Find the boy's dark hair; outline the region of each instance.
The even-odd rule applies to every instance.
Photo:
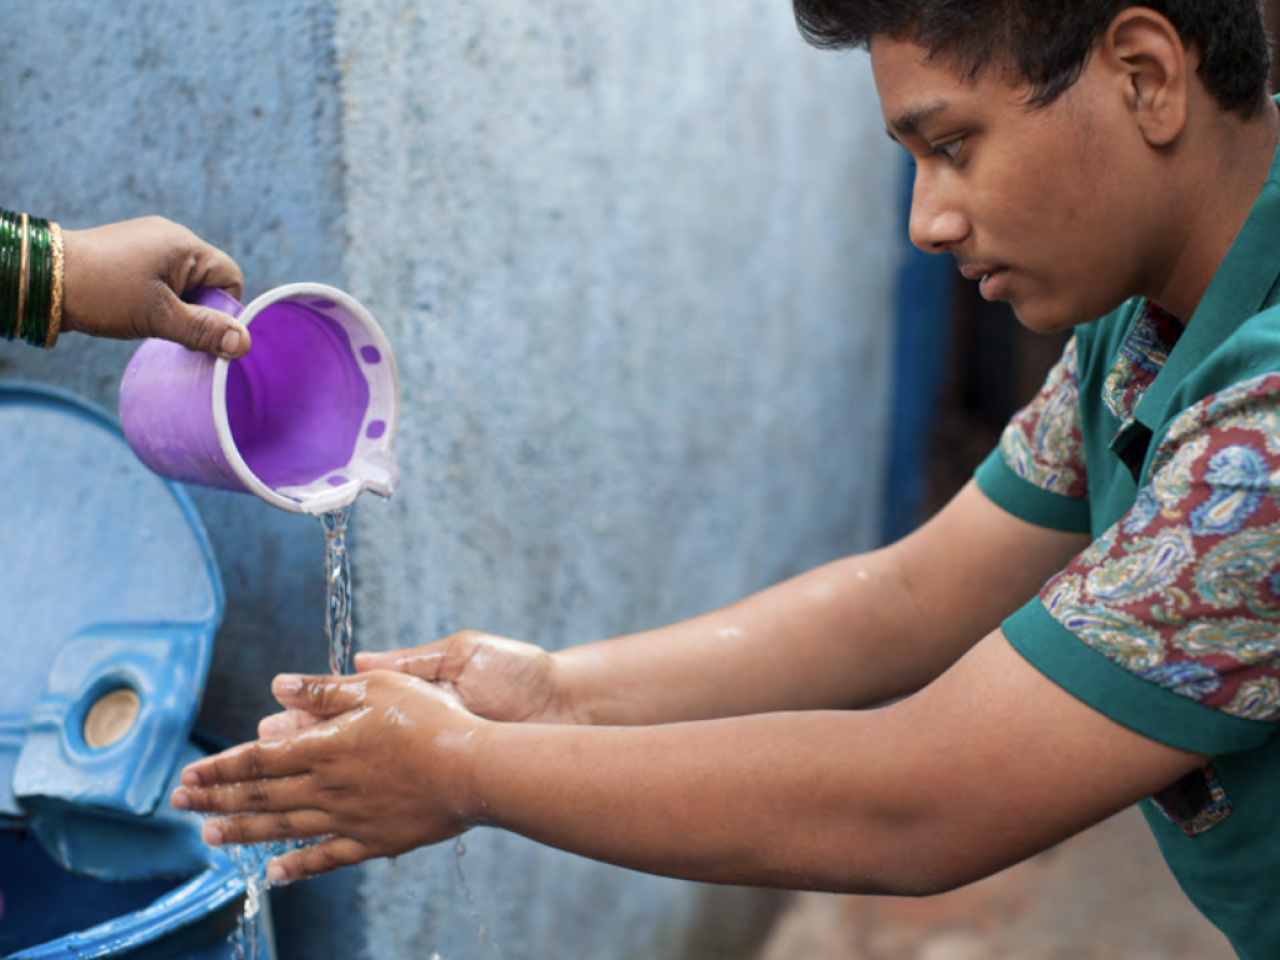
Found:
[[[1114,18],[1125,9],[1140,5],[1161,13],[1173,24],[1186,44],[1197,49],[1202,57],[1198,72],[1202,82],[1223,110],[1235,113],[1247,120],[1257,114],[1267,98],[1271,58],[1260,0],[1036,0],[793,0],[797,24],[806,41],[821,48],[868,47],[874,36],[913,40],[935,56],[951,59],[971,76],[988,64],[999,61],[1014,68],[1016,77],[1032,86],[1031,105],[1048,105],[1077,82],[1094,48]]]

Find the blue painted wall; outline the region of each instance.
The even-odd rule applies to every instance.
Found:
[[[884,137],[864,59],[809,51],[794,32],[787,0],[654,0],[642,5],[523,0],[478,6],[460,0],[221,2],[53,0],[8,11],[0,46],[0,204],[54,217],[70,227],[156,212],[186,223],[239,258],[252,293],[307,278],[344,286],[373,309],[395,344],[404,382],[400,490],[390,502],[362,502],[354,518],[357,644],[368,649],[419,643],[463,627],[482,628],[557,647],[687,617],[878,539],[881,521],[897,264],[897,160]],[[477,832],[460,862],[452,848],[427,850],[288,889],[276,898],[282,957],[614,958],[742,955],[740,944],[771,901],[757,894],[644,877],[553,852],[505,834]],[[196,496],[225,573],[229,602],[201,724],[228,737],[245,738],[268,707],[267,682],[278,669],[325,669],[319,525],[238,496],[200,491]],[[48,357],[20,345],[0,345],[0,375],[57,382],[110,407],[131,346],[67,339]]]
[[[901,162],[900,217],[906,255],[902,258],[897,279],[898,320],[893,348],[892,409],[882,540],[888,544],[910,533],[921,523],[927,504],[928,462],[939,405],[945,384],[956,279],[954,258],[922,252],[910,244],[906,232],[915,181],[915,166],[903,157]]]

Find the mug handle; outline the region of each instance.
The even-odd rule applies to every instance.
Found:
[[[207,307],[226,313],[237,319],[244,310],[243,305],[228,293],[218,288],[197,287],[186,292],[181,299],[185,302],[195,305]]]

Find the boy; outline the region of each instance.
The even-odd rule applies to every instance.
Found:
[[[1270,738],[1280,701],[1280,311],[1280,166],[1274,163],[1280,120],[1266,90],[1270,55],[1255,0],[1164,0],[1145,7],[1117,0],[795,0],[800,29],[818,45],[868,47],[887,129],[917,160],[911,238],[926,251],[955,254],[961,271],[1035,330],[1077,330],[1040,395],[1011,422],[998,449],[949,506],[912,536],[879,552],[841,560],[691,622],[549,655],[531,646],[467,632],[419,649],[361,657],[357,678],[278,677],[273,690],[287,712],[262,721],[259,741],[191,765],[172,801],[180,808],[247,816],[209,821],[210,843],[327,836],[272,863],[272,878],[286,880],[436,842],[483,823],[626,867],[706,881],[911,895],[939,892],[999,871],[1140,800],[1171,866],[1196,903],[1248,959],[1280,952],[1280,831],[1275,831],[1280,754]]]

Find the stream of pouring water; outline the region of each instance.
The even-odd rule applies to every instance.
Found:
[[[320,519],[325,534],[326,622],[325,626],[329,649],[329,664],[331,673],[338,676],[350,673],[352,646],[352,576],[350,562],[345,543],[345,538],[350,512],[350,508],[323,514]]]
[[[345,675],[350,672],[352,648],[352,574],[345,539],[351,508],[324,513],[319,519],[325,536],[326,633],[330,670],[333,675]],[[233,938],[235,960],[259,960],[258,915],[270,884],[266,877],[267,863],[271,858],[316,841],[292,841],[247,845],[229,845],[225,850],[247,885],[244,910]]]
[[[320,518],[325,538],[326,632],[330,670],[333,675],[345,675],[350,672],[353,640],[352,629],[352,573],[345,538],[350,512],[348,508],[323,514]],[[292,842],[227,846],[227,853],[245,882],[247,890],[244,911],[233,939],[235,960],[259,960],[258,915],[270,884],[266,877],[266,865],[271,858],[315,841],[290,841]],[[471,920],[477,927],[477,939],[491,948],[500,960],[504,957],[501,948],[488,934],[463,871],[462,859],[468,850],[460,837],[454,847],[456,877],[466,901]],[[443,960],[438,953],[432,955],[432,960]]]

